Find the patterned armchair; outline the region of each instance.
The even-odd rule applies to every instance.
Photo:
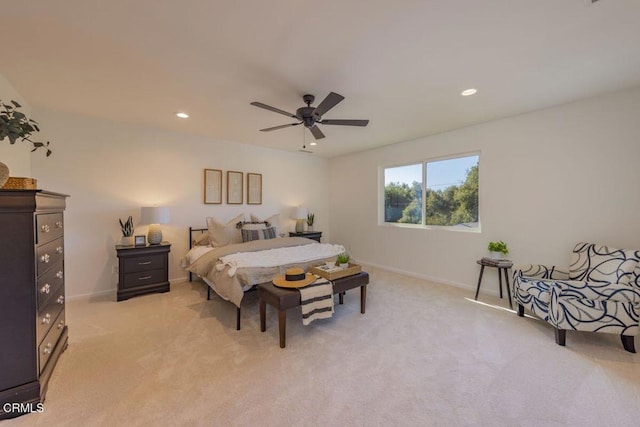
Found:
[[[566,330],[573,330],[619,334],[625,350],[635,353],[634,336],[639,333],[640,305],[640,251],[618,249],[587,243],[578,243],[571,254],[571,264],[568,272],[551,267],[528,265],[514,267],[514,299],[518,307],[518,315],[522,317],[526,308],[555,327],[556,344],[565,346]]]

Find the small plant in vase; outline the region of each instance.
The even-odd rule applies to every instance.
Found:
[[[488,249],[490,252],[490,257],[493,259],[501,259],[510,252],[509,251],[506,243],[502,241],[497,241],[488,243]]]
[[[122,237],[120,241],[120,245],[127,246],[133,246],[134,243],[133,238],[134,229],[132,216],[129,216],[126,222],[123,223],[120,218],[119,221],[121,227],[122,233]]]
[[[42,148],[46,153],[47,158],[52,153],[49,147],[49,142],[38,142],[31,139],[32,135],[40,131],[37,122],[29,118],[19,110],[22,106],[18,102],[11,100],[9,105],[0,99],[0,141],[7,139],[12,146],[19,140],[29,142],[32,146],[32,152]],[[0,161],[0,188],[4,186],[9,179],[9,167]]]
[[[344,253],[340,254],[339,254],[336,261],[339,266],[343,268],[347,268],[349,267],[349,263],[350,257],[348,254]]]
[[[313,231],[313,227],[315,218],[315,214],[313,213],[308,213],[306,223],[307,221],[308,231]]]

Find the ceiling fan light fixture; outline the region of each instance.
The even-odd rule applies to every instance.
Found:
[[[308,145],[315,146],[317,145],[317,142],[313,141]]]
[[[477,93],[477,89],[473,88],[468,88],[470,89],[463,90],[461,93],[462,96],[469,96],[473,95]]]
[[[183,112],[176,112],[175,115],[179,118],[184,119],[189,118],[189,115],[187,113]]]

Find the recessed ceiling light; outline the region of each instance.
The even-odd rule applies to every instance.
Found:
[[[177,117],[185,119],[190,117],[189,116],[187,113],[182,112],[178,112],[176,113],[175,113]]]
[[[474,88],[470,88],[461,92],[461,95],[464,96],[469,96],[474,95],[477,91],[478,90]]]
[[[310,145],[313,146],[317,145],[317,142],[310,142]]]

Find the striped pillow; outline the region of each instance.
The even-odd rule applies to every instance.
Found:
[[[241,228],[242,240],[243,242],[247,242],[257,240],[263,240],[272,239],[276,238],[276,232],[274,227],[262,227],[264,228],[246,227]]]

